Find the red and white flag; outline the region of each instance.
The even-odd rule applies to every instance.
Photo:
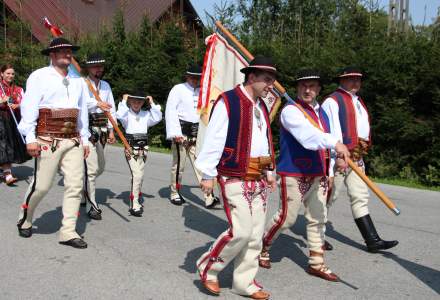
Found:
[[[217,33],[215,33],[206,38],[205,42],[207,47],[204,59],[203,70],[201,79],[198,105],[198,109],[201,120],[199,124],[199,132],[197,140],[197,154],[203,144],[204,136],[209,119],[211,109],[214,102],[222,92],[232,89],[239,84],[244,83],[244,74],[239,71],[248,65],[248,61],[232,46],[228,42],[224,37]],[[273,109],[277,101],[281,101],[279,97],[273,93],[269,93],[267,97],[263,99],[266,103],[270,113]]]
[[[63,31],[58,27],[50,22],[47,17],[44,17],[43,20],[44,26],[51,31],[51,32],[54,37],[58,37],[63,35]]]

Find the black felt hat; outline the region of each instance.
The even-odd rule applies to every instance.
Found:
[[[137,89],[133,91],[133,94],[128,95],[127,102],[127,106],[130,107],[131,107],[131,102],[134,101],[144,101],[143,106],[143,108],[147,109],[148,111],[151,107],[151,105],[149,101],[147,101],[147,99],[145,95],[145,92],[141,89]]]
[[[89,55],[88,55],[87,59],[85,63],[86,67],[87,66],[104,65],[105,64],[105,60],[101,54],[99,53],[93,53]]]
[[[355,66],[349,66],[344,68],[339,72],[339,73],[336,78],[339,79],[349,77],[363,77],[364,75],[361,70],[361,69]]]
[[[320,72],[315,69],[307,68],[309,69],[302,69],[299,71],[295,80],[297,82],[305,80],[317,80],[321,83],[322,82]]]
[[[198,65],[190,65],[187,70],[186,73],[186,75],[193,76],[201,76],[202,74],[202,67]]]
[[[73,45],[66,39],[60,37],[58,38],[54,38],[46,49],[42,50],[41,53],[46,56],[48,56],[50,52],[57,51],[55,50],[62,49],[70,49],[73,51],[80,49],[80,47],[75,45]]]
[[[249,64],[247,67],[241,69],[240,71],[245,74],[257,69],[276,74],[277,71],[273,62],[271,58],[270,57],[260,56],[256,56]]]

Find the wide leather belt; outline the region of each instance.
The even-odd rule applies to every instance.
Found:
[[[358,144],[356,145],[354,149],[350,150],[350,153],[352,160],[357,161],[361,160],[364,156],[368,154],[369,146],[369,141],[361,138],[358,139]]]
[[[181,130],[183,135],[188,137],[189,138],[197,138],[199,123],[194,123],[182,120],[179,120],[181,126]]]
[[[126,138],[131,147],[140,147],[142,148],[148,146],[148,135],[146,134],[126,134]]]
[[[38,136],[48,136],[56,138],[75,138],[79,136],[77,128],[77,122],[79,113],[79,109],[50,109],[44,108],[39,110],[39,117],[37,123],[36,131]]]
[[[108,125],[108,119],[105,114],[106,113],[92,113],[90,114],[89,115],[89,126],[92,127],[107,127]]]
[[[258,180],[262,179],[264,175],[263,171],[269,169],[272,163],[272,161],[271,157],[267,156],[268,157],[264,157],[250,158],[249,161],[248,169],[247,169],[245,177],[242,179],[247,180]]]

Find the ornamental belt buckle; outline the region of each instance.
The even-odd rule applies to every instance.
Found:
[[[63,127],[61,130],[62,132],[66,134],[70,134],[73,133],[74,123],[69,121],[68,122],[64,122]]]

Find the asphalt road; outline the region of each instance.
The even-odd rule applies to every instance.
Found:
[[[147,163],[143,188],[145,211],[143,218],[130,217],[128,213],[129,171],[122,153],[122,148],[108,147],[106,172],[97,180],[98,201],[103,209],[103,221],[89,221],[83,208],[76,230],[84,235],[89,247],[84,250],[58,245],[57,234],[60,224],[63,192],[62,177],[57,176],[51,191],[40,204],[35,214],[34,235],[29,239],[20,238],[15,227],[19,208],[32,175],[32,162],[16,167],[15,172],[21,179],[13,188],[0,183],[0,299],[234,299],[244,299],[230,292],[232,270],[229,266],[219,276],[223,294],[219,297],[209,296],[200,289],[201,285],[195,270],[195,261],[227,226],[223,209],[206,210],[189,163],[183,181],[183,194],[189,201],[182,207],[172,206],[167,199],[169,194],[169,171],[172,155],[151,153]],[[400,243],[396,248],[377,254],[367,253],[360,235],[353,221],[346,197],[339,199],[330,212],[331,223],[327,229],[328,239],[336,249],[326,253],[327,264],[346,282],[334,283],[309,276],[305,271],[307,264],[307,252],[305,236],[305,220],[302,214],[293,228],[279,237],[272,249],[273,268],[269,270],[260,269],[256,279],[271,293],[273,299],[440,299],[440,193],[385,185],[379,185],[403,212],[397,218],[373,196],[370,202],[370,212],[381,236],[385,239],[397,239]],[[278,194],[271,194],[268,217],[278,206]]]

